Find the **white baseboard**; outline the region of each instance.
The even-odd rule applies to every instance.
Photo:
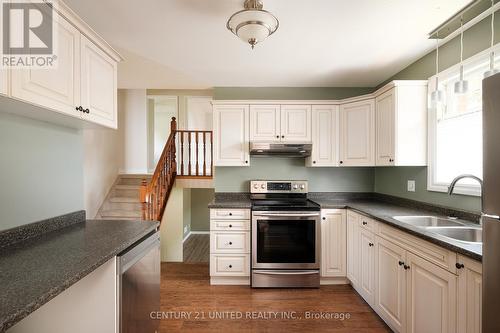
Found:
[[[321,277],[320,280],[320,285],[341,285],[348,284],[350,283],[348,279],[345,277]]]
[[[184,243],[191,235],[208,235],[211,233],[208,231],[190,231],[184,238],[182,242]]]

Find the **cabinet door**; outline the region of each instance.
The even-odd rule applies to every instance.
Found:
[[[322,210],[321,235],[321,247],[322,251],[321,256],[321,276],[326,277],[346,277],[346,214],[345,210]]]
[[[457,277],[453,274],[409,252],[407,258],[407,264],[409,267],[407,271],[407,333],[414,333],[429,332],[438,333],[452,333],[456,332],[457,325],[456,321],[457,307]]]
[[[338,106],[320,106],[316,105],[312,107],[312,155],[307,161],[308,166],[316,167],[337,166],[338,131],[337,129],[338,121]]]
[[[214,153],[214,164],[217,166],[249,166],[249,105],[232,105],[230,106],[216,106],[214,109]]]
[[[375,303],[375,308],[377,312],[392,329],[397,332],[405,332],[406,326],[406,272],[404,268],[406,257],[406,250],[384,239],[377,236],[375,262],[375,282],[376,286]]]
[[[369,305],[373,307],[374,304],[375,292],[375,239],[373,233],[365,230],[361,230],[360,234],[361,256],[361,266],[360,270],[361,274],[360,279],[359,291],[362,296]]]
[[[481,323],[482,317],[482,267],[481,263],[459,255],[458,259],[458,263],[465,266],[458,271],[458,324],[457,328],[459,333],[482,333],[482,327]]]
[[[250,140],[253,141],[280,142],[280,105],[252,105],[250,108]]]
[[[98,47],[82,35],[81,38],[81,71],[82,75],[81,86],[81,104],[83,108],[90,110],[85,116],[92,122],[112,128],[117,128],[117,63]]]
[[[0,68],[0,94],[7,95],[8,93],[8,73],[7,69]]]
[[[364,101],[351,103],[340,106],[340,164],[343,166],[373,166],[375,163],[374,159],[375,155],[375,144],[374,99]]]
[[[57,21],[57,67],[49,69],[12,69],[11,73],[12,93],[12,97],[67,114],[78,117],[82,116],[81,112],[76,110],[76,107],[80,105],[80,32],[63,18],[59,18]]]
[[[360,220],[358,215],[348,210],[347,215],[347,276],[353,286],[355,287],[359,286],[360,282],[361,275],[360,270],[361,270],[360,241],[360,225],[359,227]]]
[[[381,166],[389,166],[395,164],[395,111],[395,89],[392,89],[376,98],[376,165]]]
[[[310,142],[312,138],[311,135],[311,105],[281,105],[281,141],[286,142]]]

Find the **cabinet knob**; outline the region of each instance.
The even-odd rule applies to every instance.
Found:
[[[393,162],[395,161],[391,158],[390,157],[389,162]]]
[[[249,163],[247,159],[245,162],[247,165]]]
[[[76,106],[76,110],[81,112],[85,111],[84,110],[82,106],[78,106],[77,108]]]
[[[282,134],[281,138],[285,138],[284,134],[283,136]]]
[[[322,220],[326,220],[326,217],[322,217]]]
[[[343,161],[338,162],[341,164],[343,164]]]
[[[316,164],[316,161],[313,161],[313,164]]]
[[[399,266],[403,266],[404,264],[404,262],[403,261],[399,261],[398,265],[399,263]]]
[[[367,225],[368,223],[365,221],[362,222],[363,225]]]
[[[459,269],[463,269],[465,267],[464,264],[458,263],[456,263],[456,268]]]
[[[229,228],[232,228],[232,226],[233,225],[229,224]]]
[[[404,269],[406,270],[409,270],[410,268],[410,266],[406,265],[404,265]]]
[[[232,213],[230,211],[229,216],[232,216]]]
[[[375,245],[373,243],[369,243],[369,246],[372,247]]]
[[[230,268],[232,268],[232,265],[227,266]]]
[[[232,242],[229,242],[229,245],[232,245]]]
[[[90,113],[90,110],[88,108],[83,111],[88,114]]]
[[[279,139],[280,136],[278,135],[275,137]]]

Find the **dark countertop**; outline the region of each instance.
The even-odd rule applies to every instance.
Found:
[[[470,226],[477,226],[478,215],[471,213],[431,205],[410,200],[370,193],[361,194],[329,193],[310,193],[309,199],[319,204],[322,209],[344,209],[349,208],[361,214],[409,233],[423,239],[453,251],[464,255],[478,261],[482,261],[482,244],[469,243],[454,240],[412,225],[398,221],[392,218],[394,216],[402,216],[429,215],[441,217],[454,216],[458,217],[463,221],[470,221]],[[231,194],[227,193],[217,194],[214,200],[209,206],[209,208],[251,208],[251,204],[249,196],[244,201],[241,192],[235,196],[235,200],[231,200]]]
[[[97,268],[153,231],[157,228],[158,222],[107,220],[83,220],[73,221],[67,225],[61,225],[59,229],[47,231],[35,236],[32,231],[29,238],[16,241],[0,249],[0,332],[4,331],[18,322]],[[0,233],[0,240],[7,233],[14,234],[13,229]]]

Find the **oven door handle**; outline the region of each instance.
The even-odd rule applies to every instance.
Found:
[[[269,275],[314,275],[318,274],[318,271],[292,271],[269,271],[255,270],[252,272],[256,274]]]
[[[320,213],[285,213],[287,214],[279,213],[254,213],[253,216],[270,217],[316,217],[320,216]]]

